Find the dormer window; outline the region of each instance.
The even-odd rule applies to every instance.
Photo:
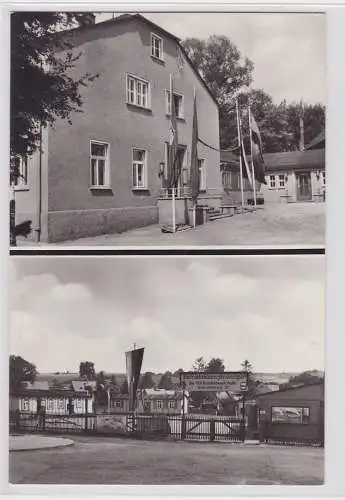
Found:
[[[152,33],[151,34],[151,56],[162,61],[164,60],[163,57],[163,39],[156,35]]]

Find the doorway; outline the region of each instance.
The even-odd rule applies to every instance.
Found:
[[[310,173],[298,173],[300,174],[296,174],[297,188],[297,201],[308,201],[312,200],[311,176]]]

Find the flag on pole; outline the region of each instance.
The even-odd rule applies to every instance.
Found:
[[[125,353],[126,359],[126,369],[128,385],[129,397],[129,411],[132,412],[135,410],[135,406],[137,389],[139,381],[142,363],[144,351],[144,348],[140,348],[138,349],[134,349]]]
[[[248,179],[251,185],[253,186],[253,181],[250,169],[247,158],[243,140],[242,127],[242,123],[240,115],[238,118],[239,122],[240,147],[240,149],[239,153],[241,157],[242,172],[243,178]]]
[[[171,189],[176,187],[176,183],[178,179],[179,175],[177,161],[178,135],[177,130],[176,111],[173,96],[173,79],[171,74],[170,77],[170,85],[169,98],[170,116],[169,139],[168,164],[168,188]]]
[[[195,204],[199,194],[200,182],[200,176],[198,160],[198,153],[197,149],[198,137],[198,128],[197,113],[196,100],[196,96],[194,93],[193,121],[192,135],[191,158],[191,181],[192,199]]]
[[[263,157],[263,153],[262,142],[260,132],[257,124],[251,112],[250,117],[251,140],[252,152],[252,158],[254,169],[254,175],[256,180],[262,184],[266,184],[265,175],[265,165]]]

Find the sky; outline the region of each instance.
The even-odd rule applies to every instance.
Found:
[[[302,99],[309,104],[321,103],[326,104],[326,15],[322,14],[284,13],[143,13],[144,16],[183,40],[191,37],[206,39],[212,35],[224,35],[231,39],[241,51],[243,57],[247,57],[255,63],[253,88],[260,88],[272,96],[274,102],[278,103],[285,99],[289,101],[298,101]],[[102,21],[111,17],[112,13],[103,13],[96,16],[97,22]]]
[[[10,353],[21,356],[37,366],[39,372],[69,371],[77,373],[80,361],[93,361],[97,371],[125,373],[125,351],[134,345],[146,347],[142,371],[162,372],[179,368],[190,370],[195,359],[202,355],[207,361],[212,357],[223,358],[227,370],[240,370],[243,359],[248,359],[257,372],[297,372],[312,369],[324,370],[324,256],[307,256],[185,257],[77,257],[14,257],[10,262]]]

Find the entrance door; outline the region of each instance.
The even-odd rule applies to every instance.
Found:
[[[297,185],[297,201],[307,201],[312,200],[311,178],[311,177],[310,173],[302,173],[296,175]]]

